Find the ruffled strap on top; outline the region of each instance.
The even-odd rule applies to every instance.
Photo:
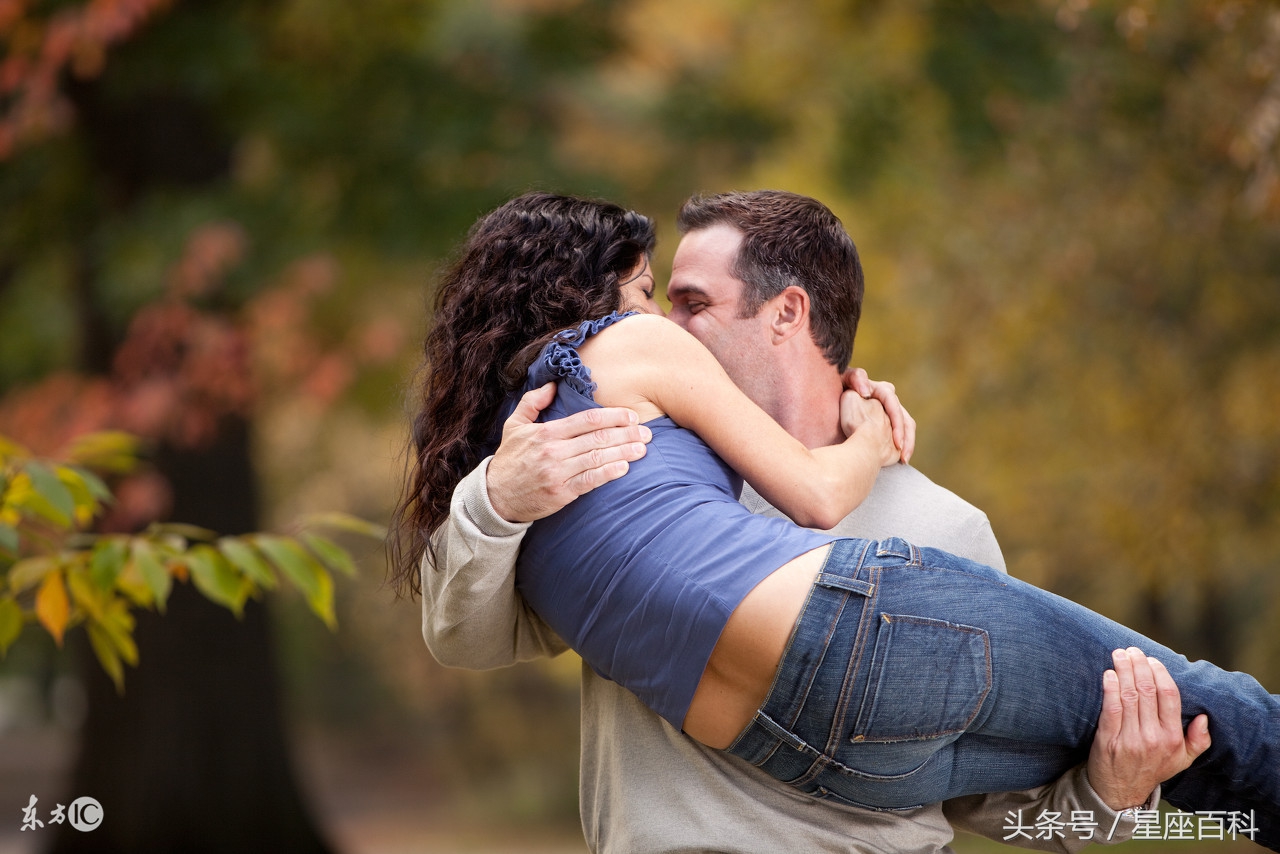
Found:
[[[602,318],[584,321],[576,327],[562,331],[549,343],[531,367],[529,387],[536,387],[550,381],[559,382],[588,398],[592,398],[597,386],[591,379],[589,370],[583,363],[576,349],[588,338],[624,318],[637,313],[633,311],[612,313]]]

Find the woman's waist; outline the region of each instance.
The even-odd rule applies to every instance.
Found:
[[[705,744],[719,748],[727,747],[746,726],[767,695],[796,623],[831,548],[829,543],[804,553],[783,565],[766,577],[747,594],[730,616],[711,655],[684,722],[683,731]]]
[[[794,526],[789,520],[752,514],[728,490],[703,483],[684,484],[665,482],[641,491],[633,484],[620,487],[637,473],[631,470],[626,477],[598,487],[545,519],[535,521],[523,540],[518,576],[523,584],[553,584],[560,593],[568,586],[589,586],[621,596],[654,595],[656,575],[669,579],[676,590],[685,579],[735,607],[759,581],[795,557],[829,542],[833,537]]]

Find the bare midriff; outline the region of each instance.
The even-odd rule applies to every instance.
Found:
[[[710,657],[683,724],[683,732],[712,748],[726,749],[746,727],[768,694],[793,629],[830,549],[830,544],[798,556],[769,575],[748,594],[731,615]]]

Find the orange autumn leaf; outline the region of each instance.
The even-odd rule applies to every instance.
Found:
[[[35,613],[40,622],[60,646],[70,615],[70,608],[67,590],[60,571],[53,571],[46,576],[37,593],[35,603]]]

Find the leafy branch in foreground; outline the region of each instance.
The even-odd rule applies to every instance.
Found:
[[[385,535],[380,527],[343,513],[321,513],[303,519],[295,536],[264,533],[229,536],[186,524],[153,524],[138,534],[91,533],[87,529],[114,498],[100,475],[125,474],[137,467],[137,439],[125,433],[105,432],[82,436],[59,461],[38,459],[21,446],[0,435],[0,655],[5,654],[29,621],[39,624],[60,646],[67,630],[83,624],[96,657],[121,691],[125,664],[138,665],[138,650],[133,637],[135,608],[152,608],[163,613],[174,582],[189,582],[207,598],[240,615],[247,601],[280,586],[281,577],[302,593],[312,611],[331,628],[335,627],[333,574],[354,575],[357,569],[349,553],[323,532],[340,531],[380,539]]]

